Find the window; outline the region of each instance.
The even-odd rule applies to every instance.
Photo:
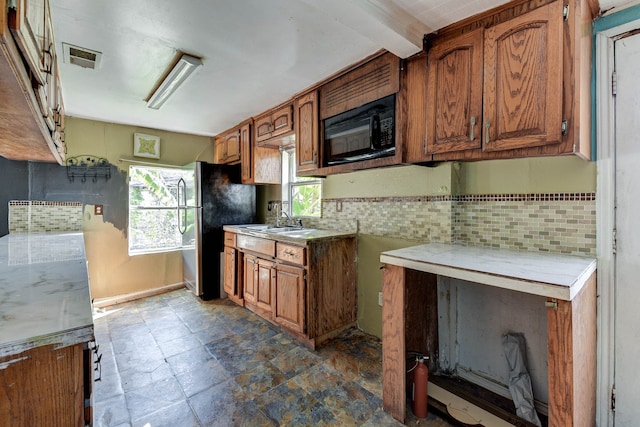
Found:
[[[129,166],[129,219],[128,232],[129,254],[137,254],[175,250],[181,246],[183,239],[179,231],[178,216],[178,182],[184,173],[182,170],[165,168],[137,166]]]
[[[320,178],[301,177],[296,177],[296,168],[295,151],[285,151],[282,152],[282,197],[283,209],[292,217],[321,217],[322,181]]]

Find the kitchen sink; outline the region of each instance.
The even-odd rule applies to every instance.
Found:
[[[298,226],[278,226],[267,224],[252,224],[250,225],[245,225],[240,227],[248,230],[259,231],[271,233],[279,233],[277,234],[286,233],[303,232],[316,229],[310,229]]]
[[[271,225],[267,224],[254,224],[250,225],[245,225],[240,227],[243,228],[250,230],[259,230],[259,231],[268,229],[268,228],[272,227]]]
[[[285,235],[291,237],[303,237],[308,235],[316,231],[316,229],[308,228],[303,228],[293,229],[289,228],[281,231],[277,231],[277,233],[281,235]],[[267,230],[270,231],[272,230]]]

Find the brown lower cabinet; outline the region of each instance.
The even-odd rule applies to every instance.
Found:
[[[297,242],[285,241],[225,231],[225,260],[229,260],[229,266],[225,268],[225,272],[236,266],[235,274],[224,275],[224,288],[231,290],[230,299],[273,323],[312,349],[356,323],[357,309],[356,270],[356,238],[352,235],[328,238],[303,240]],[[230,247],[231,242],[235,242],[235,247]]]
[[[88,426],[92,425],[91,393],[92,389],[92,362],[91,351],[86,344],[81,343],[60,348],[53,345],[42,346],[25,351],[19,354],[0,358],[0,425],[16,427],[47,426],[55,427]]]

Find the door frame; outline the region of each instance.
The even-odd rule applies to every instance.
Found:
[[[594,21],[594,47],[595,51],[593,88],[594,92],[595,135],[597,152],[596,230],[598,301],[597,309],[598,315],[597,377],[596,418],[598,427],[614,427],[614,412],[610,409],[615,377],[614,365],[615,357],[615,260],[614,247],[615,207],[615,99],[611,92],[611,77],[615,68],[614,53],[614,43],[619,36],[629,31],[640,27],[640,4]]]

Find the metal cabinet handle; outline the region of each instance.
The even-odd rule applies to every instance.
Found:
[[[487,144],[490,140],[490,131],[489,133],[490,125],[490,121],[488,118],[485,122],[486,132],[486,136],[485,141]]]
[[[471,116],[470,121],[470,141],[474,141],[475,137],[474,131],[476,123],[476,119],[475,116]]]

